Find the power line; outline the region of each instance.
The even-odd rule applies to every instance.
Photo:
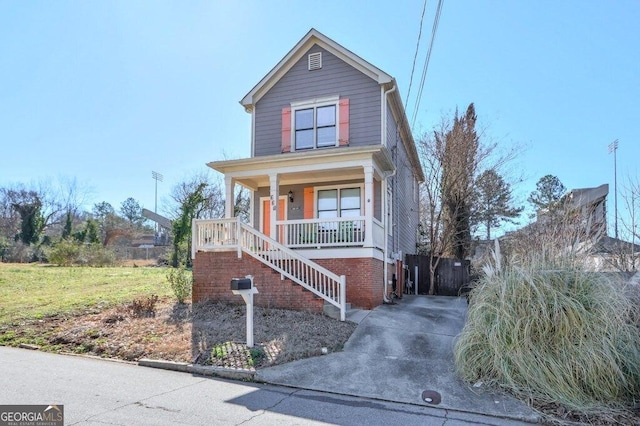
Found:
[[[416,48],[414,55],[413,63],[410,77],[410,81],[408,91],[405,100],[405,106],[408,106],[408,100],[410,95],[412,84],[415,68],[417,58],[419,50],[420,43],[422,31],[423,22],[426,9],[427,5],[427,0],[424,0],[422,12],[420,22]]]
[[[426,75],[436,35],[439,23],[443,2],[445,0],[439,0],[436,11],[432,28],[431,38],[425,61],[421,78],[420,87],[416,99],[415,107],[413,112],[412,121],[411,127],[414,127],[418,112],[426,78]]]

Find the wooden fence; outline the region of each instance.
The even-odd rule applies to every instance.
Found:
[[[439,295],[456,296],[460,295],[469,282],[470,270],[470,261],[447,258],[440,258],[435,273],[435,294]],[[406,255],[406,261],[408,268],[408,278],[412,283],[416,283],[416,266],[417,268],[417,276],[418,294],[428,294],[430,283],[430,270],[429,266],[430,256],[424,255]],[[411,293],[415,293],[415,287],[412,288]]]

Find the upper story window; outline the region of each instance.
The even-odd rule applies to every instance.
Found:
[[[336,96],[317,98],[308,101],[292,102],[290,107],[284,107],[282,111],[282,152],[288,152],[311,149],[349,145],[349,99]]]
[[[295,150],[333,146],[336,146],[336,109],[336,105],[330,105],[301,109],[295,110],[294,120],[295,138]]]

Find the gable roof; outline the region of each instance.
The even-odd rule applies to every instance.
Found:
[[[304,55],[312,46],[316,44],[363,73],[374,80],[379,84],[384,84],[393,82],[393,78],[389,75],[313,28],[287,53],[287,55],[257,84],[251,90],[240,102],[249,113],[257,101],[287,73]]]
[[[287,53],[283,59],[244,96],[240,102],[247,112],[252,112],[255,104],[299,61],[312,46],[317,45],[371,78],[388,91],[391,110],[395,118],[403,138],[401,138],[419,182],[424,182],[425,178],[414,141],[395,79],[391,76],[362,58],[313,28]]]

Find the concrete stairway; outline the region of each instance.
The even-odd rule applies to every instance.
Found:
[[[371,311],[352,307],[351,303],[346,303],[346,320],[359,324]],[[323,314],[339,321],[340,317],[340,311],[337,307],[325,301],[323,308]]]

